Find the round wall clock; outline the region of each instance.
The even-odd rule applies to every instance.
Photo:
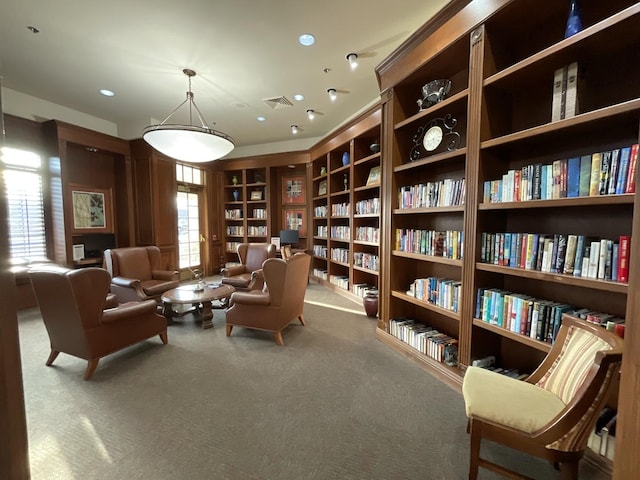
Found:
[[[426,151],[432,151],[438,148],[443,138],[443,131],[441,127],[437,125],[434,125],[426,131],[423,140],[423,145]]]

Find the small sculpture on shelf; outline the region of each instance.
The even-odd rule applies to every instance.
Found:
[[[348,189],[348,176],[345,172],[343,181],[344,185],[344,190],[347,191]]]
[[[254,175],[254,183],[265,183],[265,177],[259,172],[255,172]]]
[[[570,6],[569,15],[567,20],[565,34],[565,38],[569,38],[570,36],[574,35],[579,32],[583,29],[580,11],[578,3],[578,0],[570,0]]]
[[[320,176],[324,176],[328,173],[327,172],[326,166],[322,166],[320,169]]]
[[[422,89],[423,98],[416,101],[419,107],[419,111],[423,111],[425,109],[442,101],[448,93],[451,87],[451,81],[446,79],[440,79],[431,81],[423,86]]]
[[[239,191],[237,190],[233,190],[232,194],[233,194],[234,201],[239,201]]]
[[[232,183],[233,185],[237,185],[238,183],[238,177],[235,175],[233,175],[232,179]]]

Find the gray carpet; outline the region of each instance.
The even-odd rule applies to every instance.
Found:
[[[43,366],[50,350],[47,335],[37,309],[25,310],[19,316],[32,476],[33,480],[146,479],[236,479],[240,480],[359,479],[465,479],[468,465],[468,441],[462,396],[374,338],[376,321],[365,316],[360,306],[312,283],[307,292],[305,310],[306,328],[295,322],[283,332],[285,347],[277,346],[271,334],[236,328],[230,338],[225,337],[223,311],[215,312],[214,329],[203,330],[190,314],[169,327],[169,344],[164,346],[155,338],[102,359],[91,382],[82,381],[86,362],[61,353],[52,368]],[[559,478],[556,472],[546,463],[488,443],[483,454],[520,469],[539,479]],[[580,479],[599,480],[606,478],[583,461]],[[480,479],[493,479],[497,476],[481,470]]]

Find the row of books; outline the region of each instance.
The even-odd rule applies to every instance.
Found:
[[[330,230],[331,234],[331,238],[346,240],[348,241],[350,238],[351,233],[350,232],[350,226],[332,226]]]
[[[328,250],[327,246],[321,245],[313,245],[313,252],[314,256],[318,257],[327,258],[328,256]]]
[[[329,281],[330,283],[346,290],[349,290],[349,279],[347,276],[335,275],[329,275]]]
[[[331,214],[333,217],[338,216],[348,216],[350,213],[350,203],[346,203],[345,202],[341,203],[331,204]]]
[[[371,292],[375,292],[377,296],[378,290],[376,286],[365,283],[357,283],[353,285],[352,290],[354,294],[360,297],[364,297]]]
[[[396,229],[395,236],[395,249],[400,251],[448,258],[458,260],[462,259],[463,255],[463,251],[464,235],[462,231],[452,230],[443,231],[425,230],[403,229]]]
[[[268,226],[262,225],[249,225],[247,231],[248,229],[248,235],[251,236],[266,236],[268,232],[267,227]]]
[[[364,252],[354,252],[354,266],[363,268],[374,271],[379,271],[379,259],[378,255],[373,254]]]
[[[374,198],[363,200],[356,202],[355,207],[355,215],[380,214],[380,200],[378,197],[374,197]]]
[[[500,233],[492,233],[482,232],[481,237],[481,245],[480,262],[551,273],[571,275],[577,277],[605,280],[624,283],[628,282],[631,237],[626,235],[620,236],[616,239],[604,239],[572,234]]]
[[[624,336],[624,319],[611,314],[599,312],[584,308],[577,308],[572,305],[537,298],[524,294],[514,293],[500,289],[490,289],[478,288],[477,295],[475,317],[485,322],[528,337],[544,342],[553,343],[559,330],[562,320],[562,314],[568,313],[604,327],[622,337]]]
[[[328,280],[328,274],[327,270],[318,268],[314,268],[312,271],[313,276],[324,280]]]
[[[355,236],[354,240],[359,241],[370,242],[375,243],[379,243],[380,239],[380,229],[377,227],[362,226],[364,227],[355,227]]]
[[[328,216],[327,215],[328,209],[326,205],[322,205],[314,207],[314,217],[320,217],[324,218]]]
[[[349,263],[349,251],[348,249],[338,248],[331,248],[330,252],[331,258],[334,261],[345,263]]]
[[[450,366],[457,366],[458,352],[458,340],[431,327],[412,319],[402,318],[391,319],[389,323],[389,333],[410,346],[433,359],[441,363],[445,363]]]
[[[243,219],[243,210],[241,209],[225,209],[225,219],[234,219],[238,220]]]
[[[404,186],[399,189],[399,209],[424,208],[440,207],[459,206],[464,205],[465,195],[465,178],[459,179],[447,179],[435,182],[422,183],[411,186]]]
[[[456,280],[434,277],[427,277],[425,278],[416,278],[410,285],[407,294],[417,299],[457,313],[459,308],[462,286],[460,281]]]
[[[483,185],[483,203],[491,203],[512,202],[620,194],[634,193],[639,148],[637,143],[632,146],[563,159],[556,160],[550,164],[537,163],[524,166],[519,169],[513,169],[504,174],[501,179],[485,181]]]

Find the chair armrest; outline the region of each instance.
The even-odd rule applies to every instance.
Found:
[[[244,265],[236,265],[228,267],[227,267],[221,270],[224,277],[228,277],[238,275],[245,273],[246,270]]]
[[[259,291],[254,291],[252,292],[234,292],[231,297],[230,301],[233,305],[242,304],[246,305],[263,306],[268,306],[272,303],[269,295]]]
[[[251,275],[251,279],[248,285],[247,284],[247,289],[251,291],[254,290],[262,291],[265,283],[263,271],[262,269],[253,271]]]
[[[139,288],[141,283],[139,279],[133,279],[125,277],[118,276],[116,277],[112,277],[111,284],[116,285],[121,287],[134,288]]]
[[[116,295],[112,293],[108,293],[105,302],[105,306],[104,304],[103,310],[114,308],[117,308],[119,304]]]
[[[179,272],[177,271],[156,270],[152,270],[152,277],[153,279],[162,280],[179,280]]]
[[[130,319],[132,317],[147,315],[156,311],[157,304],[153,299],[140,302],[131,302],[119,305],[119,307],[110,309],[103,311],[101,323],[107,324]]]

